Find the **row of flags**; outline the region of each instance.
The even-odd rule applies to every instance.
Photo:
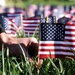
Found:
[[[40,23],[40,18],[34,18],[36,17],[28,18],[24,18],[20,12],[16,12],[18,13],[5,13],[7,14],[3,16],[2,14],[2,23],[6,33],[9,33],[7,34],[16,36],[16,33],[19,29],[19,27],[22,27],[24,31],[26,36],[33,36],[33,34],[34,34],[37,29],[38,31],[38,27]],[[37,31],[36,33],[38,33]]]
[[[39,36],[40,35],[39,40],[39,44],[38,57],[41,58],[48,58],[50,57],[55,58],[59,57],[59,58],[61,57],[70,56],[74,58],[75,58],[74,51],[75,53],[75,21],[70,21],[65,24],[64,23],[60,24],[62,23],[56,23],[56,17],[54,16],[52,16],[48,18],[49,17],[45,18],[38,18],[34,17],[30,18],[25,18],[18,13],[12,14],[9,13],[5,18],[5,16],[1,18],[3,18],[3,25],[5,29],[6,33],[8,33],[10,35],[16,35],[17,30],[19,30],[19,27],[22,26],[24,30],[26,35],[31,36],[33,35],[36,30]],[[39,32],[40,30],[40,33]]]

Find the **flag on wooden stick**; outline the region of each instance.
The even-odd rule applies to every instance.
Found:
[[[75,24],[72,22],[73,23],[69,22],[65,25],[63,24],[49,23],[41,23],[40,26],[40,34],[39,49],[38,54],[39,58],[49,58],[50,57],[55,58],[59,58],[67,56],[70,56],[75,58],[74,51],[75,53]]]

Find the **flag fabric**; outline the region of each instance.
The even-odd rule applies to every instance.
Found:
[[[32,17],[30,18],[23,18],[22,23],[25,33],[26,36],[31,36],[29,37],[34,36],[32,35],[36,32],[38,36],[38,30],[40,22],[40,18]]]
[[[5,13],[0,13],[0,26],[1,24],[3,29],[4,29],[2,24],[2,20],[3,16],[7,16],[7,14]]]
[[[4,16],[3,19],[3,25],[6,33],[10,35],[11,37],[11,35],[16,36],[16,32],[18,29],[20,25],[21,27],[21,20],[20,16],[21,12],[17,12],[11,13],[8,12],[7,14],[6,12],[7,16]]]
[[[21,24],[21,14],[23,13],[19,12],[10,13],[8,11],[7,16],[9,19],[14,19],[15,17],[16,22],[15,22],[19,27]]]
[[[20,12],[17,12],[11,13],[7,12],[7,17],[10,19],[12,19],[18,16],[21,16],[19,15],[23,13]]]
[[[54,24],[50,24],[46,23],[40,25],[40,37],[39,46],[38,57],[43,59],[44,58],[49,58],[50,57],[55,58],[59,58],[63,57],[70,56],[74,58],[75,58],[74,51],[75,53],[75,22],[71,21],[66,24],[67,25],[61,24],[56,24],[58,25]]]
[[[5,30],[5,32],[11,36],[11,35],[16,36],[16,31],[17,31],[19,27],[17,23],[15,22],[17,22],[16,19],[20,20],[16,17],[12,19],[10,19],[6,17],[4,17],[3,20],[3,26]]]

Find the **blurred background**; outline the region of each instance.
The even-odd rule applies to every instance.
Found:
[[[62,16],[67,14],[68,17],[71,17],[72,14],[75,14],[75,0],[0,0],[0,13],[9,12],[13,13],[16,12],[21,12],[24,16],[25,18],[34,17],[35,16],[36,17],[40,17],[40,16],[42,13],[44,17],[52,15],[56,16],[58,18],[62,17]]]

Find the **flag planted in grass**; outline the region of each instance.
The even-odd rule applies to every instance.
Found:
[[[75,45],[75,27],[74,29],[75,25],[74,27],[75,24],[72,22],[73,23],[69,22],[65,25],[60,23],[55,24],[57,23],[41,23],[40,26],[40,34],[39,49],[39,53],[38,51],[39,58],[49,58],[50,57],[55,58],[59,58],[63,57],[68,56],[74,57]]]
[[[38,30],[40,22],[40,18],[37,18],[33,17],[31,18],[30,18],[25,19],[24,17],[22,22],[25,33],[26,36],[33,36],[34,33],[37,33],[38,36]]]

